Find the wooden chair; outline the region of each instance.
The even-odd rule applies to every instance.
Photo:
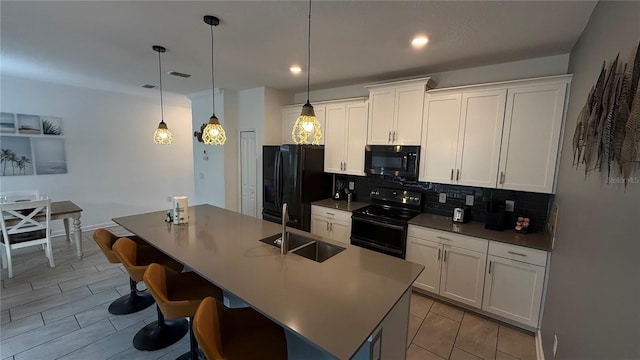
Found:
[[[12,250],[31,246],[44,245],[45,254],[49,261],[49,265],[52,269],[55,266],[52,251],[50,235],[50,220],[51,212],[50,199],[45,200],[29,201],[4,203],[0,204],[0,220],[2,231],[2,235],[1,244],[3,248],[2,255],[3,268],[8,268],[8,274],[9,278],[13,278],[12,257]]]
[[[208,297],[203,300],[197,310],[193,319],[193,332],[202,351],[209,360],[257,360],[268,359],[272,360],[287,359],[287,345],[283,328],[251,308],[228,308],[214,298]]]
[[[144,274],[148,266],[153,263],[160,264],[176,274],[183,270],[183,265],[160,251],[152,247],[148,247],[138,246],[135,241],[125,237],[117,240],[113,246],[113,251],[115,252],[129,274],[131,279],[138,282],[144,280]],[[159,307],[157,307],[158,320],[147,325],[137,332],[133,340],[133,345],[136,349],[149,351],[161,349],[171,345],[181,339],[188,331],[187,319],[171,320],[165,320],[164,316]],[[150,285],[146,284],[148,290]]]
[[[144,274],[144,281],[166,319],[181,319],[185,317],[190,317],[190,350],[176,359],[179,360],[199,360],[197,341],[194,336],[192,325],[193,325],[193,317],[202,299],[209,297],[213,297],[222,301],[222,290],[194,272],[172,273],[159,264],[150,264]]]
[[[137,282],[130,277],[129,279],[130,287],[130,293],[115,300],[109,305],[108,310],[110,314],[119,315],[130,314],[144,309],[152,305],[155,301],[152,295],[147,291],[139,291],[137,288]],[[115,235],[106,229],[100,228],[93,233],[93,239],[101,249],[107,260],[111,263],[121,263],[120,259],[113,250],[113,246],[119,238]],[[149,246],[145,241],[136,237],[130,237],[139,246]]]

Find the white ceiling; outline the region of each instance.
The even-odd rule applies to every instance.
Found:
[[[184,72],[193,75],[187,79],[163,75],[164,91],[184,95],[211,89],[210,56],[210,28],[202,19],[206,14],[218,16],[222,22],[215,30],[215,55],[216,87],[237,90],[263,86],[299,92],[306,89],[306,72],[293,76],[288,69],[294,62],[306,68],[307,1],[51,1],[0,1],[1,74],[125,92],[156,95],[158,91],[138,88],[143,83],[158,85],[157,53],[152,50],[154,43],[168,48],[162,56],[163,70]],[[316,0],[312,2],[311,90],[396,78],[566,53],[570,52],[584,28],[595,5],[592,1],[326,1]],[[409,43],[412,37],[420,32],[430,36],[430,43],[422,50],[414,50]]]

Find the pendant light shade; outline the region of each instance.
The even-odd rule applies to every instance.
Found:
[[[309,0],[308,24],[307,63],[307,100],[305,104],[302,108],[301,115],[297,118],[292,131],[292,138],[295,144],[308,144],[319,145],[322,138],[322,132],[320,124],[315,114],[313,107],[310,103],[309,97],[310,89],[310,42],[311,20],[311,0]]]
[[[152,47],[154,51],[158,52],[159,70],[160,86],[160,94],[161,116],[161,120],[157,128],[154,133],[153,137],[155,144],[171,144],[172,140],[173,140],[172,135],[163,119],[163,105],[162,82],[162,75],[160,54],[165,52],[166,50],[164,47],[156,45]]]
[[[213,38],[214,40],[213,31],[213,27],[219,25],[219,20],[216,16],[206,15],[204,18],[204,22],[210,26],[211,30],[211,59],[212,93],[212,103],[213,113],[209,120],[208,124],[203,128],[201,136],[202,140],[205,144],[214,145],[223,145],[226,140],[226,135],[224,130],[215,114],[215,86],[214,77],[213,54]]]

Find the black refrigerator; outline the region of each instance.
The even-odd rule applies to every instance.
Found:
[[[324,147],[309,145],[277,145],[277,146],[263,146],[263,219],[281,224],[283,202],[288,204],[289,221],[288,226],[306,231],[310,231],[311,202],[331,197],[331,174],[324,174]]]

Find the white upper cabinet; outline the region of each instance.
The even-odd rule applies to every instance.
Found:
[[[551,81],[542,81],[525,86],[517,87],[510,87],[507,94],[506,119],[502,137],[502,149],[499,168],[498,188],[524,191],[550,193],[554,192],[556,166],[559,150],[559,146],[564,114],[565,98],[569,79],[565,77]]]
[[[572,75],[564,75],[545,78],[432,90],[425,97],[424,123],[421,146],[420,181],[536,192],[550,193],[554,192],[555,174],[564,114],[566,89]]]
[[[367,144],[374,145],[419,145],[421,132],[424,101],[424,93],[432,84],[428,78],[369,86],[369,118]]]
[[[420,180],[432,182],[485,187],[495,187],[499,159],[506,93],[506,89],[490,90],[436,92],[425,97],[427,102],[424,117],[425,121],[422,148]]]
[[[362,101],[350,101],[330,104],[326,104],[326,113],[325,168],[325,172],[346,174],[364,176],[364,157],[366,144],[368,107],[366,102]]]
[[[293,143],[292,133],[293,127],[302,110],[302,105],[291,105],[282,107],[282,144],[292,144]],[[321,104],[312,104],[317,118],[320,124],[323,134],[319,145],[325,145],[325,105]],[[311,134],[309,138],[312,142],[314,134]]]

